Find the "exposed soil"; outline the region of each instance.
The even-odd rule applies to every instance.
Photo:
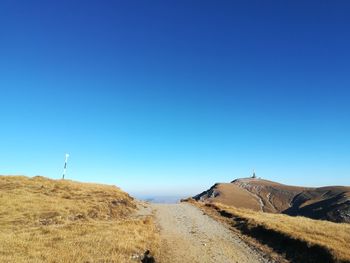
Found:
[[[345,261],[334,258],[330,250],[317,244],[311,244],[307,242],[273,229],[251,222],[246,218],[237,216],[218,207],[212,204],[194,204],[201,208],[204,212],[219,221],[225,224],[229,224],[233,227],[233,231],[240,231],[244,240],[246,239],[250,243],[254,243],[254,247],[257,247],[266,254],[270,255],[276,262],[284,262],[297,263],[301,262],[306,263],[350,263],[349,261]]]
[[[193,262],[204,263],[215,262],[225,263],[240,262],[238,263],[271,262],[256,250],[249,246],[242,240],[225,226],[206,215],[196,207],[186,203],[178,204],[153,204],[150,206],[154,209],[156,220],[160,228],[161,240],[161,246],[160,257],[156,262],[167,263],[176,263]]]

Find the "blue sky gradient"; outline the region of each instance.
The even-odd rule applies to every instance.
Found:
[[[217,182],[226,182],[238,177],[250,176],[254,168],[258,176],[288,184],[316,186],[325,185],[350,185],[350,15],[350,2],[343,1],[15,1],[4,0],[0,4],[0,174],[44,175],[53,178],[61,178],[65,153],[69,151],[68,179],[115,184],[133,194],[185,195],[197,193]]]

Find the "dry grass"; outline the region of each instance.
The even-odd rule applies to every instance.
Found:
[[[247,221],[248,226],[254,227],[257,226],[262,227],[265,229],[280,233],[291,238],[291,239],[298,240],[305,242],[310,246],[320,246],[330,252],[334,259],[334,261],[345,262],[350,262],[350,224],[344,223],[335,223],[327,221],[315,220],[303,217],[292,217],[287,215],[258,212],[246,209],[241,209],[217,203],[213,206],[232,215],[243,219]]]
[[[21,176],[0,176],[0,262],[139,262],[140,258],[135,258],[149,248],[157,256],[159,244],[159,238],[154,224],[151,217],[134,217],[136,207],[135,201],[128,195],[116,187],[112,186],[74,182],[67,180],[52,180],[42,177],[29,178]]]

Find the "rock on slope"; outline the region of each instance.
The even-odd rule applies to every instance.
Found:
[[[217,183],[208,190],[201,193],[193,197],[194,199],[209,202],[219,202],[227,205],[231,205],[240,208],[247,208],[259,211],[277,213],[283,213],[294,216],[299,215],[317,219],[322,219],[337,222],[346,222],[350,223],[350,187],[337,186],[333,186],[317,188],[310,188],[284,185],[271,181],[253,178],[243,178],[234,180],[230,183]]]

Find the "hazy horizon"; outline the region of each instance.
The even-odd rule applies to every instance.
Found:
[[[291,1],[287,3],[254,1],[243,2],[229,1],[216,2],[212,1],[108,1],[103,4],[96,1],[65,1],[1,1],[0,6],[0,89],[1,93],[0,114],[2,128],[0,132],[0,174],[40,175],[58,179],[62,176],[65,153],[69,153],[67,179],[116,185],[131,194],[160,196],[191,195],[205,190],[217,182],[229,182],[236,178],[251,176],[254,169],[258,177],[286,184],[305,186],[350,185],[350,102],[350,33],[349,1]]]

